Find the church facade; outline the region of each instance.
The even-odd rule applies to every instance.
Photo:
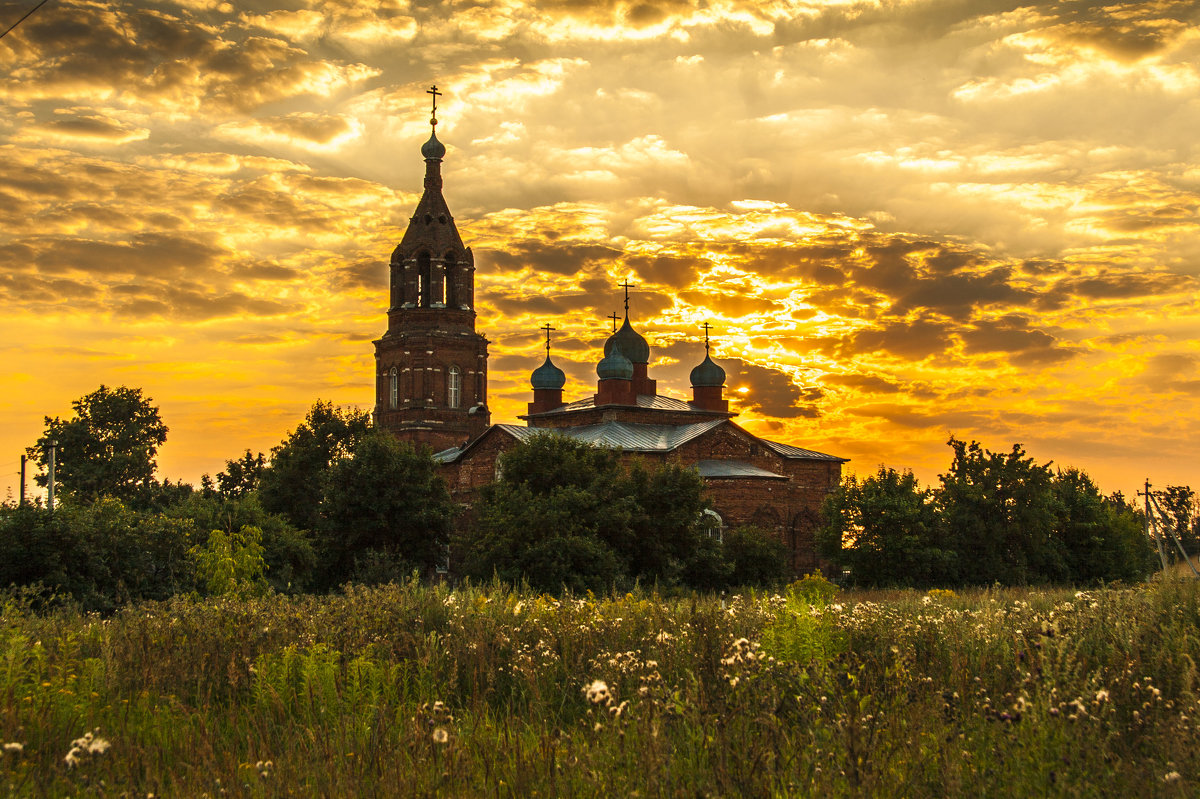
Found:
[[[548,327],[545,360],[530,376],[532,397],[521,425],[491,424],[487,403],[487,340],[475,330],[473,255],[463,245],[442,194],[440,167],[446,148],[436,139],[436,128],[421,150],[426,162],[425,190],[402,241],[392,256],[388,331],[376,343],[376,423],[401,439],[433,447],[453,496],[468,506],[479,488],[495,479],[502,454],[538,432],[551,432],[620,451],[622,459],[653,464],[671,462],[696,468],[705,481],[712,508],[704,519],[709,535],[720,536],[723,530],[749,523],[770,531],[786,545],[792,570],[799,575],[818,566],[813,540],[824,498],[839,484],[846,459],[758,437],[736,424],[724,393],[725,371],[709,357],[706,328],[704,360],[691,371],[692,400],[661,396],[648,372],[652,350],[630,321],[627,282],[624,323],[605,343],[594,393],[567,403],[563,397],[566,375],[551,361]]]

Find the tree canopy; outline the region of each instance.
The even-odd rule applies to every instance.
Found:
[[[152,485],[155,471],[157,450],[165,442],[168,431],[151,399],[144,396],[140,388],[119,387],[111,389],[102,384],[97,390],[71,402],[75,414],[69,419],[45,417],[45,431],[26,453],[46,471],[50,442],[56,441],[55,488],[84,502],[103,496],[112,496],[127,502],[138,500]],[[34,478],[39,485],[47,486],[49,476],[44,472]]]

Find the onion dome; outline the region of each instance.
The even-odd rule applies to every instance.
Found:
[[[614,348],[597,364],[597,374],[601,380],[614,378],[619,379],[632,380],[634,368],[632,362],[618,349]]]
[[[564,387],[566,379],[565,373],[551,362],[548,355],[545,362],[532,373],[531,378],[532,389],[549,389],[560,390]]]
[[[696,387],[720,387],[724,385],[726,377],[725,371],[710,358],[707,352],[704,361],[693,369],[690,374],[691,386]]]
[[[436,132],[431,132],[431,138],[421,146],[421,152],[424,158],[429,159],[442,159],[446,153],[446,147],[436,137]]]
[[[632,364],[647,364],[649,359],[649,346],[645,338],[636,332],[629,323],[627,315],[621,328],[606,341],[604,348],[605,356],[609,356],[614,349],[618,349]]]

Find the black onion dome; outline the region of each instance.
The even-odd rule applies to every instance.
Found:
[[[704,361],[693,369],[690,374],[691,386],[696,387],[720,387],[724,385],[726,377],[725,371],[706,354]]]
[[[431,138],[421,146],[421,152],[424,158],[429,159],[442,159],[446,153],[446,147],[436,137],[436,132],[431,132]]]
[[[618,349],[614,348],[597,364],[597,373],[600,379],[632,379],[634,370],[633,363]]]
[[[634,330],[626,317],[620,329],[606,341],[604,351],[606,356],[610,354],[614,347],[619,349],[622,354],[633,364],[647,364],[649,359],[649,346],[645,338]]]
[[[566,379],[564,372],[552,363],[548,355],[545,362],[532,373],[531,378],[532,389],[553,389],[560,390],[564,387]]]

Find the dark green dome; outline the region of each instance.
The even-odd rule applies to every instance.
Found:
[[[421,147],[421,152],[424,158],[429,159],[442,159],[446,153],[446,148],[436,137],[436,133],[431,131],[431,138]]]
[[[693,369],[690,374],[691,386],[696,387],[720,387],[724,385],[726,377],[725,371],[706,354],[704,361]]]
[[[619,348],[620,352],[633,364],[647,364],[649,359],[649,346],[645,338],[634,330],[626,317],[620,329],[605,342],[604,352],[607,357],[614,348]]]
[[[632,362],[619,350],[613,349],[597,364],[597,373],[600,379],[632,379],[634,370]]]
[[[563,371],[552,363],[548,354],[545,362],[532,373],[531,378],[532,389],[553,389],[560,390],[564,387],[566,378]]]

